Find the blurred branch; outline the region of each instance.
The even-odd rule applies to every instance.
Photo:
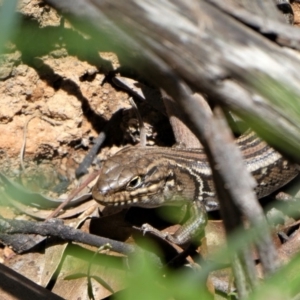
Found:
[[[135,247],[127,244],[109,239],[86,233],[80,230],[64,225],[61,220],[55,219],[51,219],[47,221],[43,222],[38,222],[18,220],[12,220],[1,218],[0,221],[0,234],[17,234],[21,233],[26,234],[38,234],[44,236],[54,236],[66,241],[74,241],[79,242],[93,246],[100,247],[106,244],[110,244],[112,246],[112,250],[121,253],[127,254],[131,253],[135,251]]]
[[[286,23],[282,15],[274,4],[275,1],[283,7],[283,4],[289,5],[289,4],[279,0],[267,1],[253,0],[255,1],[246,1],[240,0],[236,1],[206,0],[207,2],[212,4],[225,13],[235,18],[264,35],[273,39],[277,43],[281,45],[299,49],[300,45],[300,34],[299,30]]]
[[[24,276],[13,270],[1,263],[0,266],[0,271],[1,293],[1,299],[22,299],[26,300],[33,299],[39,299],[60,300],[64,299],[53,293],[30,280]]]
[[[96,0],[87,2],[83,0],[66,1],[46,0],[60,9],[82,30],[87,32],[90,36],[108,41],[112,51],[116,52],[124,63],[134,68],[145,77],[155,83],[159,82],[161,87],[172,97],[172,87],[162,81],[172,74],[176,74],[192,88],[205,95],[234,112],[248,122],[265,140],[285,154],[299,161],[298,152],[300,145],[300,106],[296,99],[300,97],[299,79],[300,61],[297,57],[248,28],[243,24],[207,2],[203,1],[192,1],[186,2],[178,1],[142,1],[132,0],[124,2],[116,1],[104,1]],[[281,94],[280,101],[264,91],[281,88],[289,92],[289,96]],[[79,22],[78,17],[84,18],[85,22]],[[289,30],[298,30],[290,26]],[[295,38],[300,34],[296,31]],[[279,21],[278,26],[284,26]]]

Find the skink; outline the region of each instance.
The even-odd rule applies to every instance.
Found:
[[[183,244],[201,232],[206,223],[206,211],[218,209],[218,202],[216,201],[214,185],[212,178],[212,173],[206,156],[203,150],[179,148],[147,147],[126,147],[105,161],[100,172],[99,178],[92,192],[94,199],[103,205],[120,205],[125,207],[132,206],[151,208],[166,205],[179,205],[188,204],[191,210],[191,217],[174,235],[166,235],[167,239],[177,244]],[[277,190],[296,177],[299,172],[299,167],[285,159],[280,154],[257,137],[252,131],[237,139],[237,144],[243,154],[246,166],[257,182],[256,192],[259,199]]]

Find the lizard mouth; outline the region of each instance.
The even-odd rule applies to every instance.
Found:
[[[161,197],[157,197],[157,191],[155,191],[144,193],[137,193],[137,190],[133,193],[123,192],[116,193],[113,195],[106,193],[101,193],[95,187],[92,192],[93,198],[100,204],[106,206],[141,206],[146,208],[150,208],[155,207],[162,205]]]
[[[122,206],[133,205],[137,204],[141,201],[138,196],[134,196],[134,197],[127,192],[121,192],[112,194],[107,191],[109,190],[100,189],[95,186],[94,187],[92,191],[92,196],[96,201],[102,205],[107,206],[107,205],[114,206]]]

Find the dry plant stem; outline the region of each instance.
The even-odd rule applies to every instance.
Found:
[[[206,150],[211,163],[214,176],[216,183],[221,210],[227,232],[231,232],[238,227],[242,226],[241,214],[244,213],[248,218],[250,215],[250,222],[255,225],[255,221],[251,212],[245,211],[245,207],[241,209],[239,197],[244,201],[253,201],[258,205],[254,206],[257,213],[257,206],[260,207],[253,192],[254,182],[252,177],[246,172],[241,154],[234,144],[233,138],[228,138],[228,129],[227,134],[223,139],[224,130],[226,123],[219,124],[211,118],[207,111],[201,109],[198,104],[190,94],[189,90],[184,84],[180,84],[176,78],[173,78],[174,81],[166,86],[172,86],[172,89],[168,88],[168,92],[173,92],[172,96],[182,107],[185,112],[190,116],[189,120],[194,122],[196,133],[201,140]],[[239,294],[241,298],[245,298],[256,283],[257,279],[256,276],[254,263],[251,256],[246,250],[242,250],[238,256],[233,256],[233,269]],[[260,253],[266,273],[273,271],[276,255],[276,253],[267,229],[266,236],[267,244],[260,240]],[[266,256],[265,249],[270,250],[271,256]],[[236,186],[237,184],[242,187],[239,190]],[[259,213],[263,216],[262,209]],[[244,192],[244,197],[240,194]]]
[[[253,179],[247,174],[243,164],[241,154],[233,143],[233,139],[227,126],[224,118],[218,111],[218,118],[215,122],[211,122],[205,133],[211,157],[210,159],[217,193],[220,204],[220,209],[224,222],[226,230],[229,234],[235,229],[242,226],[242,214],[243,210],[239,207],[238,198],[244,198],[240,193],[245,193],[246,197],[242,201],[256,201],[255,196],[253,191],[254,183]],[[257,278],[255,270],[255,266],[248,249],[243,248],[238,253],[234,253],[232,257],[232,266],[239,297],[242,299],[246,298],[257,283]],[[234,162],[234,166],[229,167],[231,162]]]
[[[234,144],[232,138],[228,136],[228,129],[224,132],[227,127],[224,121],[213,120],[202,110],[190,95],[190,90],[175,77],[169,83],[169,85],[165,82],[166,86],[172,86],[167,92],[172,92],[172,97],[180,104],[194,126],[197,135],[205,148],[211,164],[216,185],[216,189],[220,204],[220,208],[224,221],[226,229],[230,232],[238,226],[242,224],[241,219],[241,214],[245,215],[253,226],[261,226],[265,225],[264,229],[260,231],[261,235],[257,243],[260,256],[264,270],[267,274],[273,272],[276,266],[276,252],[261,208],[253,191],[254,183],[253,178],[246,172],[241,154]],[[245,257],[247,271],[248,275],[243,276],[249,278],[251,282],[255,282],[254,267],[253,262]]]
[[[261,207],[257,200],[253,190],[254,184],[253,178],[245,170],[241,154],[233,143],[233,139],[223,118],[219,111],[215,125],[207,127],[206,134],[206,139],[208,143],[209,150],[212,156],[212,166],[216,187],[220,201],[221,211],[227,229],[231,230],[236,226],[230,222],[235,218],[226,210],[230,207],[236,207],[240,214],[245,215],[253,227],[259,229],[258,233],[257,246],[264,270],[268,274],[273,272],[277,266],[277,254],[271,238],[267,223]],[[197,115],[195,103],[185,103],[185,107],[189,112],[191,118],[195,123]]]
[[[137,249],[130,245],[120,242],[101,237],[83,232],[83,231],[67,226],[65,226],[61,220],[55,219],[48,220],[44,222],[37,222],[18,220],[12,220],[0,218],[0,232],[4,234],[15,234],[19,233],[26,234],[38,234],[44,236],[54,236],[66,241],[72,241],[79,242],[96,247],[100,247],[109,243],[112,247],[113,251],[120,253],[127,254],[133,253]]]
[[[207,0],[208,3],[212,3],[220,9],[229,14],[239,18],[244,21],[242,22],[247,22],[249,17],[250,13],[252,13],[252,17],[256,17],[258,19],[253,20],[251,24],[259,23],[255,25],[263,24],[261,22],[267,20],[265,19],[276,21],[284,24],[285,22],[283,15],[280,12],[278,8],[274,4],[274,0],[270,1],[266,1],[263,3],[258,0],[246,1],[242,0],[230,1],[210,0]]]
[[[45,222],[36,222],[20,220],[11,220],[3,218],[0,218],[0,233],[5,234],[38,234],[44,236],[54,236],[66,241],[78,242],[97,247],[101,247],[106,245],[110,245],[112,250],[119,253],[132,255],[140,251],[138,248],[128,244],[113,240],[86,233],[78,229],[63,225],[62,221],[57,219],[52,219]],[[216,289],[225,293],[228,292],[228,283],[222,282],[216,277],[213,282]],[[162,267],[161,261],[153,254],[144,251],[157,267]],[[233,291],[232,287],[229,291]]]
[[[84,188],[99,175],[99,172],[95,172],[91,174],[88,177],[77,189],[73,190],[67,199],[60,204],[45,220],[48,220],[57,216],[57,215],[72,199]]]
[[[24,157],[26,146],[27,134],[29,122],[36,117],[38,117],[43,120],[49,123],[54,126],[57,125],[61,125],[61,122],[55,121],[43,116],[39,113],[36,113],[29,117],[24,126],[23,137],[23,141],[20,152],[20,162],[23,173],[25,170],[24,161]]]
[[[206,141],[208,144],[210,160],[217,193],[220,204],[220,209],[227,233],[229,234],[239,227],[242,227],[242,211],[238,205],[239,198],[243,196],[239,193],[245,193],[246,197],[242,201],[256,201],[255,196],[253,191],[254,183],[253,179],[247,174],[243,164],[241,154],[237,148],[233,144],[233,139],[229,136],[229,131],[223,119],[223,124],[210,122],[209,126],[204,134],[206,134]],[[232,266],[238,293],[240,298],[246,298],[257,282],[254,263],[252,257],[247,249],[242,249],[237,254],[233,254],[232,259]],[[234,161],[234,166],[229,165]],[[232,174],[238,175],[238,178]]]
[[[28,120],[26,122],[24,126],[23,137],[23,141],[20,152],[20,162],[23,173],[25,171],[24,160],[24,155],[26,147],[26,143],[27,135],[28,125],[30,121],[34,118],[38,116],[39,115],[35,114],[31,116],[30,116]]]
[[[52,236],[57,237],[65,241],[82,243],[100,248],[99,247],[109,244],[111,247],[112,251],[127,255],[133,255],[139,253],[140,251],[147,256],[148,259],[152,262],[158,267],[162,267],[162,263],[159,257],[154,254],[154,253],[143,250],[136,246],[129,245],[124,243],[106,238],[83,232],[83,231],[64,225],[62,221],[57,219],[51,219],[47,221],[43,222],[37,222],[18,220],[11,220],[3,218],[0,218],[0,233],[5,234],[38,234],[44,236]]]
[[[141,147],[145,147],[146,145],[146,129],[144,125],[144,123],[140,114],[137,106],[132,97],[131,98],[130,96],[129,101],[132,107],[133,108],[139,123],[140,137],[140,145]]]
[[[227,133],[227,138],[223,138],[224,131],[222,127],[217,125],[217,121],[212,119],[211,115],[206,111],[201,108],[191,95],[190,89],[175,76],[169,75],[160,78],[165,90],[182,108],[187,120],[202,143],[205,149],[212,167],[213,174],[216,184],[217,193],[220,204],[220,208],[227,232],[231,232],[242,225],[241,214],[245,214],[249,219],[251,224],[256,224],[252,214],[241,207],[239,201],[254,201],[259,205],[253,191],[254,181],[252,177],[246,172],[241,153],[234,144],[233,139],[228,137],[228,129],[224,132]],[[248,295],[249,291],[256,282],[255,266],[253,261],[246,251],[243,251],[233,259],[233,269],[238,290],[239,295],[244,298]],[[268,231],[267,233],[266,243],[259,241],[263,246],[260,248],[264,250],[259,252],[262,256],[263,266],[266,273],[273,271],[274,265],[275,251]],[[271,256],[266,257],[265,252],[266,249],[270,250]],[[261,211],[257,211],[263,215]],[[222,124],[223,128],[226,125]]]

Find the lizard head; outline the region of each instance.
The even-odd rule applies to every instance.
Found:
[[[92,191],[93,198],[103,205],[112,205],[152,207],[156,207],[162,205],[165,201],[163,192],[168,184],[172,181],[172,170],[158,155],[154,162],[150,148],[141,148],[127,147],[105,161],[102,166],[99,177]]]

